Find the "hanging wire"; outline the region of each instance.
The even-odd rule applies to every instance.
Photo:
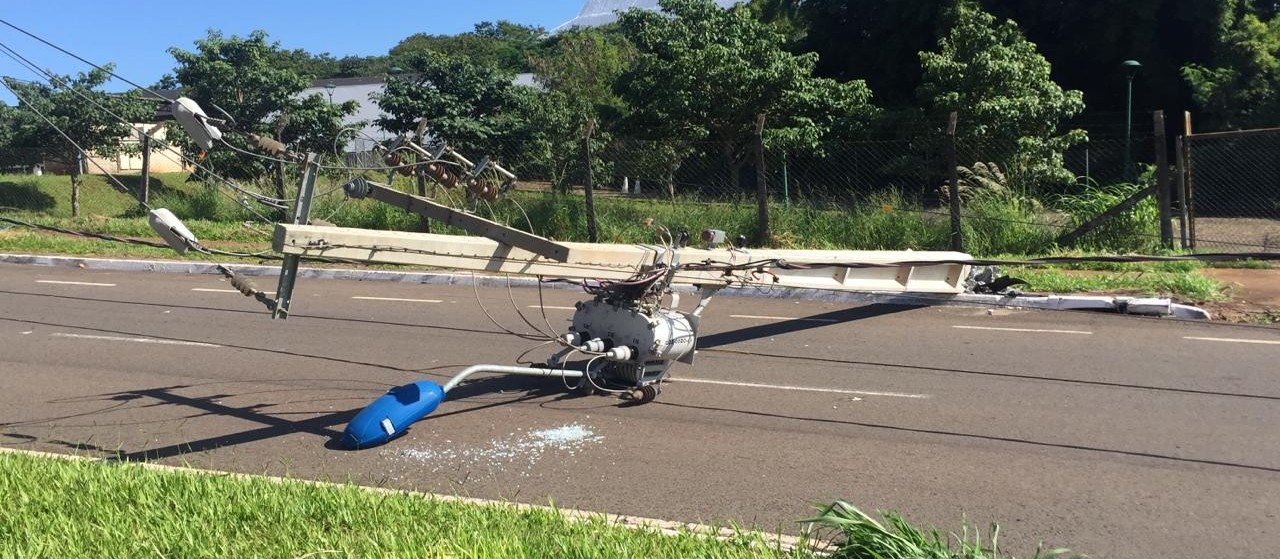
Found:
[[[0,41],[0,51],[13,60],[36,75],[41,76],[48,80],[53,87],[65,89],[69,91],[113,117],[119,122],[133,126],[133,123],[91,97],[63,82],[58,76],[40,68],[28,59]],[[183,160],[218,180],[228,187],[265,205],[278,209],[284,209],[286,203],[294,200],[275,199],[245,189],[218,174],[195,159],[180,152],[176,152]],[[143,131],[137,131],[142,135],[162,145],[166,143]],[[266,221],[271,221],[242,203],[238,201],[242,206],[261,217]],[[172,157],[167,155],[167,149],[157,152],[170,161],[174,161]],[[33,84],[40,83],[9,77],[17,81]]]
[[[41,112],[37,110],[23,97],[7,83],[0,80],[0,83],[17,98],[30,110],[43,120],[77,150],[83,157],[95,166],[124,192],[136,198],[138,197],[114,175],[110,173],[85,150],[66,133],[51,120]],[[153,209],[150,205],[140,201],[140,203],[149,210]]]
[[[146,92],[152,95],[158,99],[167,102],[171,100],[149,88],[138,84],[120,75],[109,69],[94,63],[59,46],[28,31],[4,19],[0,18],[1,23],[21,33],[80,61],[106,73],[136,88]]]

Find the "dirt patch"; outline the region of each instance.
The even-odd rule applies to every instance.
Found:
[[[1227,285],[1228,301],[1203,305],[1216,319],[1238,322],[1255,322],[1276,323],[1280,322],[1280,269],[1241,269],[1209,268],[1201,272]]]
[[[1280,220],[1255,218],[1210,218],[1200,217],[1195,219],[1196,248],[1201,251],[1212,250],[1219,250],[1227,252],[1272,252],[1280,250]]]

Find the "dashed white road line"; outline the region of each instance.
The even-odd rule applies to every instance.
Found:
[[[953,325],[952,327],[958,329],[982,330],[993,331],[1015,332],[1038,333],[1066,334],[1075,335],[1091,335],[1094,333],[1089,331],[1065,330],[1041,329],[1007,328],[1003,327],[988,327],[960,325]]]
[[[443,302],[442,300],[432,299],[422,299],[400,298],[370,297],[366,296],[353,296],[352,299],[357,300],[383,301],[394,302],[404,302],[427,303],[439,303]]]
[[[826,323],[835,323],[840,321],[834,319],[812,318],[785,317],[779,316],[751,315],[742,315],[734,314],[729,317],[734,318],[760,320],[791,321],[813,322]]]
[[[114,283],[103,283],[85,282],[69,281],[47,280],[36,280],[36,283],[46,284],[67,285],[103,287],[114,287],[118,285]]]
[[[1243,339],[1233,338],[1194,337],[1190,336],[1187,336],[1182,338],[1188,340],[1217,342],[1230,343],[1255,344],[1264,345],[1280,345],[1280,341],[1274,340]]]
[[[51,337],[94,340],[126,342],[151,344],[189,346],[198,347],[219,348],[223,346],[215,344],[174,340],[169,340],[150,338],[125,337],[63,333],[50,333]]]
[[[854,390],[814,387],[810,387],[743,382],[677,377],[668,382],[681,383],[692,383],[769,389],[791,391],[799,391],[866,396],[892,397],[914,399],[929,399],[931,395],[923,394]]]
[[[240,294],[243,293],[236,289],[225,289],[203,288],[192,288],[191,290],[195,292],[223,293],[233,293]],[[274,291],[264,291],[261,293],[268,294],[274,294]]]
[[[547,310],[576,310],[576,307],[556,306],[550,306],[530,305],[528,308],[536,309],[541,308]]]

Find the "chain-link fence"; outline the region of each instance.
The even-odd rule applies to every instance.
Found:
[[[1193,135],[1182,139],[1184,149],[1179,167],[1180,182],[1189,217],[1190,240],[1197,250],[1280,251],[1280,129],[1270,129]]]
[[[1099,134],[1058,154],[1014,142],[948,135],[940,129],[892,138],[828,142],[814,149],[786,150],[752,143],[672,143],[601,134],[588,146],[578,137],[557,143],[503,142],[453,146],[476,163],[488,158],[519,176],[518,190],[490,203],[408,176],[388,172],[383,154],[375,150],[328,156],[314,216],[352,227],[417,230],[424,226],[417,217],[367,201],[345,201],[338,186],[355,172],[379,176],[410,192],[422,192],[444,202],[559,240],[587,240],[590,221],[603,242],[652,242],[654,233],[648,222],[694,233],[709,227],[754,240],[763,228],[759,202],[765,201],[770,245],[794,247],[933,250],[955,247],[950,181],[956,179],[958,231],[965,250],[977,254],[1042,254],[1065,243],[1088,250],[1141,252],[1162,246],[1154,196],[1142,199],[1086,234],[1066,235],[1153,184],[1156,141],[1149,134],[1123,138]],[[1248,251],[1275,248],[1280,237],[1280,166],[1273,154],[1280,145],[1280,131],[1268,133],[1194,136],[1187,140],[1177,181],[1188,208],[1199,249]],[[139,173],[103,176],[96,165],[88,165],[77,200],[81,216],[139,218],[147,207],[168,207],[185,219],[231,222],[281,220],[297,191],[297,169],[262,161],[260,178],[232,184],[205,173],[154,173],[145,186]],[[32,176],[30,161],[6,167],[0,181],[0,211],[55,218],[71,217],[71,195],[65,167],[46,165],[44,176]],[[594,202],[589,216],[584,192],[589,174]],[[6,157],[4,161],[20,161],[30,153]]]

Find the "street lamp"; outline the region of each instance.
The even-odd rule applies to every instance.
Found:
[[[1126,179],[1133,180],[1133,175],[1131,155],[1132,104],[1132,82],[1137,73],[1142,66],[1137,60],[1127,60],[1121,63],[1125,73],[1127,84],[1126,111],[1125,139],[1124,170]]]
[[[328,96],[329,104],[333,105],[333,95],[335,88],[336,90],[336,86],[331,80],[326,84],[325,88],[327,92]]]

